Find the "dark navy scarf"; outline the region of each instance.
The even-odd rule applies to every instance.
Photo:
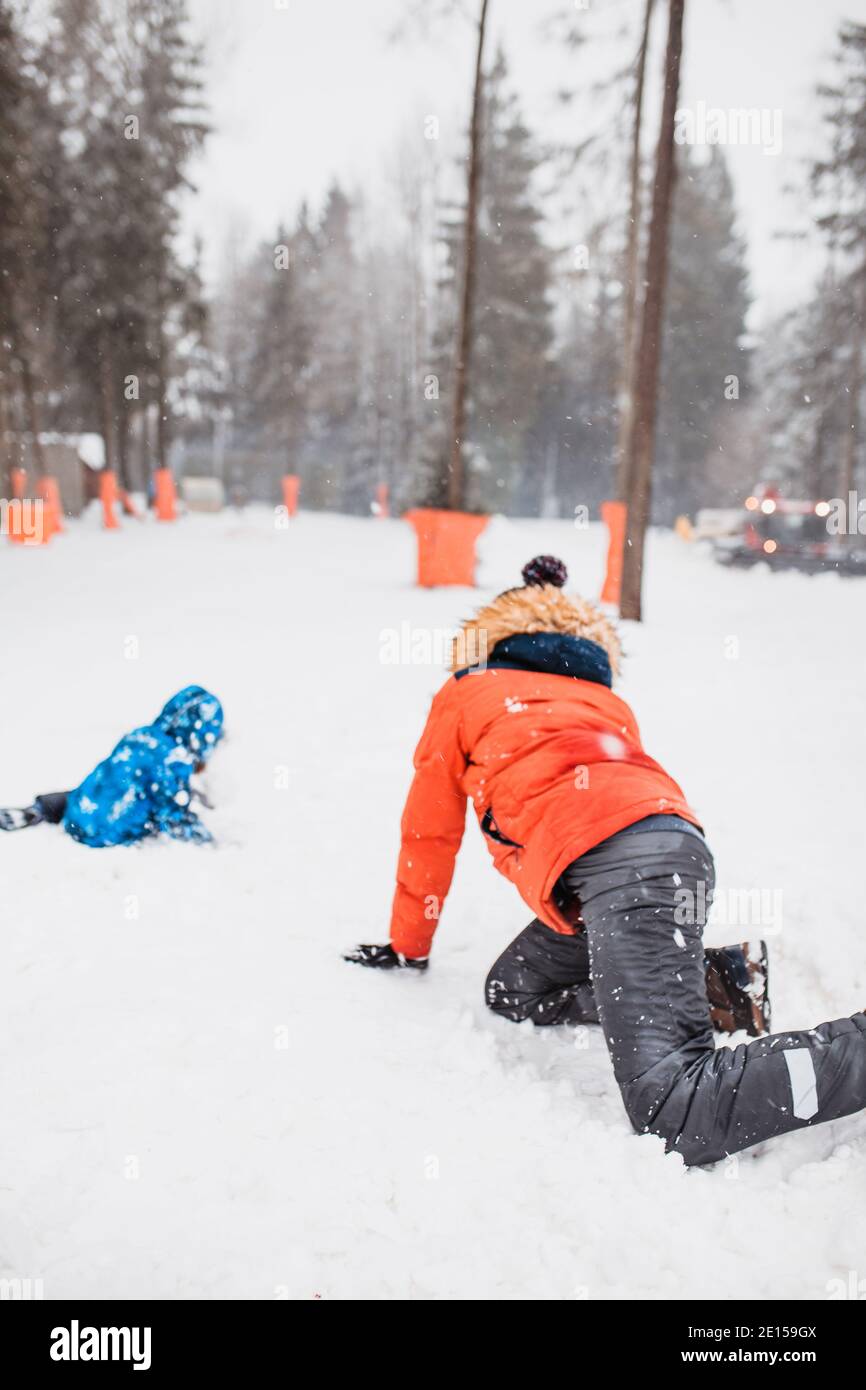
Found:
[[[555,632],[516,633],[497,643],[486,662],[479,667],[467,668],[455,673],[458,679],[474,670],[493,669],[528,670],[585,680],[612,687],[612,675],[609,657],[602,646],[585,638]]]

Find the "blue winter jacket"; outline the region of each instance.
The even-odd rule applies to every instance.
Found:
[[[136,729],[121,739],[109,757],[99,764],[69,796],[63,818],[64,829],[78,841],[96,848],[131,843],[162,832],[178,839],[206,842],[213,838],[191,807],[190,779],[195,768],[209,758],[223,733],[223,711],[219,699],[199,686],[188,686],[171,698],[151,725]]]

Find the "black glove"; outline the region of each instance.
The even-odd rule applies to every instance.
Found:
[[[344,960],[371,968],[382,969],[406,968],[423,971],[428,968],[428,958],[411,958],[395,952],[389,943],[385,945],[361,945],[342,956]]]

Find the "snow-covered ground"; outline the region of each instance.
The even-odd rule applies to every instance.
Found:
[[[48,827],[0,837],[0,1020],[3,1076],[0,1133],[0,1276],[43,1279],[45,1297],[494,1299],[827,1298],[835,1280],[866,1276],[866,1115],[786,1137],[711,1171],[688,1171],[653,1138],[631,1135],[598,1030],[542,1031],[493,1018],[481,995],[487,967],[529,915],[512,889],[494,873],[472,822],[426,978],[374,974],[341,963],[343,946],[386,938],[400,815],[414,745],[441,672],[418,657],[483,597],[517,581],[521,563],[542,549],[565,557],[576,589],[599,591],[603,536],[559,522],[494,522],[483,541],[479,592],[414,588],[412,536],[403,523],[306,515],[279,532],[266,510],[104,532],[84,520],[42,551],[1,544],[0,802],[11,806],[78,781],[125,729],[149,720],[176,687],[199,681],[223,698],[229,734],[207,774],[217,849],[166,843],[92,852]],[[858,581],[722,571],[700,550],[663,535],[650,544],[647,624],[625,633],[629,657],[621,691],[634,704],[649,751],[672,770],[702,814],[717,860],[720,890],[762,889],[772,908],[764,925],[713,927],[712,942],[770,933],[777,1026],[801,1027],[866,1006],[866,903],[863,891],[866,585]]]

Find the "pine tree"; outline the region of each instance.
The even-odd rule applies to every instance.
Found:
[[[866,25],[846,21],[840,28],[831,81],[818,88],[823,103],[825,155],[812,164],[809,182],[812,225],[817,227],[827,247],[827,266],[811,298],[768,328],[761,354],[760,407],[768,427],[769,458],[763,457],[760,476],[787,480],[793,491],[810,498],[848,495],[862,477],[862,434],[864,379],[863,339],[866,332]]]
[[[187,164],[203,139],[198,50],[185,36],[185,0],[129,0],[123,24],[102,0],[79,0],[57,6],[54,78],[63,90],[67,145],[71,152],[63,172],[70,215],[58,231],[58,262],[62,269],[59,298],[61,320],[75,375],[89,390],[91,407],[105,441],[107,467],[118,468],[128,484],[129,415],[152,403],[157,417],[156,462],[164,467],[168,460],[174,346],[189,328],[188,290],[195,292],[195,277],[177,261],[175,249],[180,194],[187,188]]]
[[[309,385],[311,432],[305,460],[305,488],[311,500],[323,505],[346,507],[357,503],[358,480],[356,472],[361,383],[361,306],[358,269],[352,225],[352,203],[336,182],[330,188],[315,239],[313,268],[315,277],[315,317]]]
[[[785,483],[792,495],[818,499],[837,495],[840,482],[840,459],[844,450],[848,398],[844,358],[840,358],[839,321],[846,311],[839,298],[839,287],[828,272],[823,276],[812,298],[767,327],[756,361],[760,364],[758,400],[762,430],[762,449],[754,451],[753,480]]]
[[[313,236],[306,222],[306,214],[303,210],[297,231],[290,235],[285,225],[278,228],[275,242],[261,247],[260,254],[265,276],[253,330],[255,347],[251,362],[248,398],[260,444],[273,461],[275,474],[296,473],[308,427],[308,403],[313,335],[313,310],[310,297],[311,285],[306,273]]]
[[[48,84],[34,44],[18,29],[14,8],[3,0],[0,4],[0,203],[0,470],[27,460],[19,449],[11,446],[11,425],[16,423],[18,439],[28,436],[30,458],[39,474],[46,471],[40,439],[43,411],[50,384],[51,343],[54,337],[52,228],[55,217],[55,173],[60,154],[59,127],[49,99]]]
[[[737,231],[733,190],[724,154],[718,146],[711,147],[709,160],[700,164],[686,145],[681,149],[672,220],[670,268],[664,322],[664,337],[653,491],[653,518],[669,524],[679,512],[692,513],[705,505],[737,505],[739,475],[732,490],[726,479],[725,439],[727,422],[742,406],[748,387],[748,355],[743,346],[748,302],[745,246]]]
[[[143,181],[155,217],[151,217],[147,267],[150,356],[154,366],[152,380],[154,401],[157,408],[157,465],[167,467],[171,437],[171,382],[176,370],[175,345],[188,329],[202,305],[195,273],[177,262],[176,247],[180,195],[189,188],[188,167],[208,133],[203,114],[200,48],[188,38],[187,0],[128,0],[133,64],[140,102],[141,139],[145,158]]]
[[[612,218],[606,227],[599,227],[588,248],[588,266],[569,273],[566,282],[571,307],[558,346],[553,377],[540,414],[544,440],[539,452],[544,461],[544,486],[525,496],[529,510],[541,509],[544,514],[575,516],[582,507],[595,516],[602,501],[612,496],[622,347],[619,288],[620,282],[620,225]]]
[[[811,180],[817,224],[827,239],[833,262],[832,280],[841,293],[830,302],[839,307],[837,364],[845,380],[848,409],[842,444],[842,463],[838,485],[843,498],[854,488],[862,452],[864,372],[864,336],[866,332],[866,24],[846,21],[839,28],[834,81],[818,90],[825,101],[825,121],[830,147],[829,155],[813,165]]]
[[[513,502],[522,469],[541,471],[541,460],[527,460],[526,452],[545,388],[553,340],[550,294],[554,253],[540,235],[543,216],[537,204],[535,185],[540,158],[509,89],[506,60],[500,51],[485,83],[471,379],[466,413],[467,467],[466,500],[471,508],[505,510]],[[443,316],[436,343],[441,396],[436,440],[441,450],[444,428],[450,423],[453,365],[449,358],[453,317]],[[453,304],[462,250],[461,224],[459,220],[443,227],[446,257],[443,296]],[[429,468],[428,479],[440,477],[440,469]]]
[[[8,472],[19,462],[18,450],[12,446],[12,428],[16,391],[14,355],[19,338],[19,311],[15,291],[19,281],[23,258],[23,215],[26,174],[21,157],[23,90],[21,38],[15,27],[12,8],[7,0],[0,0],[0,89],[4,93],[0,109],[0,486],[8,497],[12,495]]]

